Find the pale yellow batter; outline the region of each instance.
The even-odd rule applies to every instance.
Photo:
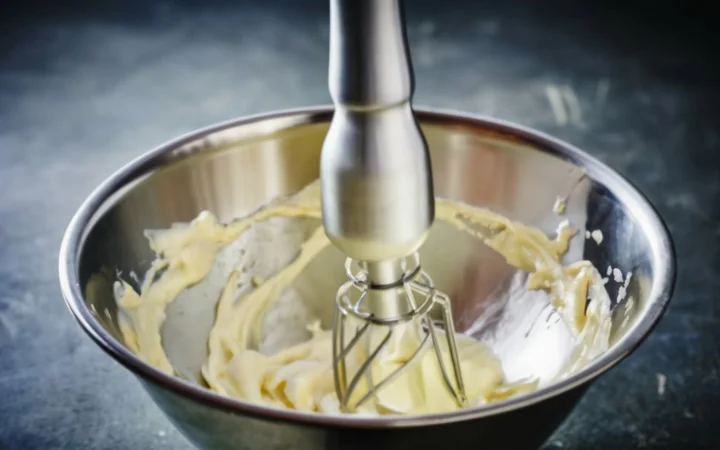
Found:
[[[254,290],[238,299],[236,273],[231,273],[217,305],[216,319],[208,340],[209,356],[202,370],[203,377],[211,389],[222,394],[272,406],[332,414],[340,412],[333,385],[330,332],[313,323],[308,325],[312,339],[268,356],[257,350],[262,339],[260,325],[263,314],[320,251],[331,244],[320,227],[304,243],[298,256],[282,270],[266,280],[258,280]],[[504,257],[508,263],[529,273],[528,288],[549,292],[552,304],[578,339],[577,349],[566,372],[571,373],[608,348],[610,328],[610,302],[601,275],[588,260],[563,266],[559,261],[574,234],[567,222],[561,224],[554,239],[533,228],[514,222],[487,210],[439,199],[436,206],[436,217],[477,237]],[[293,199],[275,203],[246,218],[226,225],[220,224],[212,214],[205,212],[191,223],[148,235],[151,248],[158,256],[145,278],[139,294],[124,282],[116,287],[117,301],[129,319],[120,323],[127,344],[135,353],[158,369],[173,374],[173,368],[163,349],[160,331],[165,319],[165,309],[182,291],[203,279],[211,269],[220,250],[234,241],[253,224],[276,216],[320,218],[319,187],[315,182]],[[448,411],[457,408],[453,397],[444,387],[435,355],[428,351],[411,370],[406,371],[357,412],[361,414],[413,414]],[[505,382],[500,362],[488,347],[460,334],[457,338],[469,406],[503,399],[535,389],[535,381],[510,386]],[[404,327],[393,338],[372,369],[374,378],[380,379],[408,359],[418,344],[420,337],[415,327]],[[361,348],[349,357],[350,374],[364,356]],[[362,395],[363,385],[357,395]],[[446,348],[443,357],[448,358]]]

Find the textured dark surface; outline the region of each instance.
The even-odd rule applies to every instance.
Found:
[[[167,139],[197,127],[244,114],[326,102],[327,24],[326,1],[208,2],[194,3],[127,1],[123,2],[55,2],[51,8],[39,1],[17,2],[0,14],[0,202],[0,449],[97,448],[181,449],[189,447],[146,396],[132,376],[99,351],[72,320],[60,297],[56,272],[56,255],[65,224],[87,193],[120,165]],[[715,108],[720,104],[719,71],[713,65],[719,50],[711,47],[709,22],[686,6],[682,12],[656,5],[638,13],[605,2],[585,11],[559,2],[515,3],[454,1],[407,3],[417,79],[417,103],[492,115],[547,131],[603,159],[634,182],[658,208],[675,238],[679,262],[678,284],[670,309],[657,329],[638,351],[596,383],[546,447],[581,449],[630,448],[718,448],[720,437],[715,424],[720,413],[720,333],[718,291],[720,220],[720,132]],[[553,110],[550,99],[564,97],[562,110]]]

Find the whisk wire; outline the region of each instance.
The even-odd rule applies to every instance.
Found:
[[[357,408],[363,404],[385,386],[394,380],[405,371],[410,369],[420,360],[419,356],[422,355],[427,348],[427,344],[429,335],[426,334],[420,344],[407,361],[388,375],[379,383],[370,386],[367,393],[358,401],[354,407]]]
[[[435,292],[436,301],[442,306],[442,313],[444,317],[443,323],[445,328],[446,338],[453,366],[453,369],[457,385],[457,389],[454,393],[461,405],[465,404],[467,400],[465,393],[465,389],[460,362],[459,351],[458,353],[457,344],[454,338],[455,332],[452,316],[450,299],[443,293]]]
[[[337,299],[333,314],[332,341],[333,365],[333,375],[336,394],[340,402],[346,397],[347,387],[346,383],[347,377],[347,370],[345,358],[340,356],[345,348],[344,342],[345,330],[345,323],[343,311],[337,305]]]
[[[370,370],[372,364],[384,347],[392,337],[393,333],[393,329],[391,326],[381,341],[374,350],[370,353],[351,380],[346,393],[345,398],[341,400],[341,406],[347,409],[349,401],[352,395],[357,388],[360,381]],[[367,394],[360,399],[354,406],[352,409],[353,410],[360,406],[373,395],[377,391],[369,388]],[[377,384],[374,388],[378,389]]]

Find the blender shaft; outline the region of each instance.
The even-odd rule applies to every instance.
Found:
[[[426,143],[412,112],[411,103],[414,83],[400,0],[331,0],[330,55],[329,85],[335,108],[335,113],[322,150],[320,172],[323,220],[326,232],[331,241],[350,258],[371,263],[402,258],[416,251],[423,242],[434,219],[434,199],[429,155]]]

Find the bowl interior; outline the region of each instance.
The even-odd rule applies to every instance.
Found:
[[[609,280],[606,286],[613,302],[612,350],[639,340],[665,305],[662,291],[667,288],[669,248],[665,231],[651,207],[628,183],[600,163],[554,140],[499,123],[421,112],[419,117],[431,151],[436,195],[489,209],[552,234],[561,221],[567,219],[578,232],[564,258],[568,262],[589,258]],[[175,222],[188,222],[207,209],[224,222],[239,218],[279,196],[294,194],[318,177],[319,153],[331,116],[326,113],[294,114],[217,126],[170,144],[139,160],[107,184],[83,232],[78,259],[78,280],[92,318],[122,345],[112,284],[119,276],[137,286],[153,258],[144,234],[145,230],[167,228]],[[456,327],[488,343],[500,358],[509,381],[533,376],[550,383],[565,364],[575,343],[563,321],[548,306],[547,294],[526,290],[523,276],[485,245],[442,222],[437,222],[421,252],[423,265],[440,289],[451,295]],[[329,247],[313,261],[293,286],[284,293],[276,311],[270,310],[263,325],[267,338],[263,345],[279,347],[306,337],[305,323],[316,316],[328,327],[334,291],[345,279],[342,254]],[[223,268],[216,269],[201,283],[185,291],[170,307],[162,333],[164,346],[173,365],[185,376],[196,381],[207,354],[206,344],[223,280]],[[245,248],[249,254],[272,254],[272,258],[260,261],[246,276],[271,274],[296,253],[303,238],[320,223],[309,219],[274,219],[234,244]],[[567,199],[562,217],[552,210],[558,197]],[[601,230],[602,242],[586,237],[586,232]],[[272,332],[280,326],[287,332],[280,338]]]

